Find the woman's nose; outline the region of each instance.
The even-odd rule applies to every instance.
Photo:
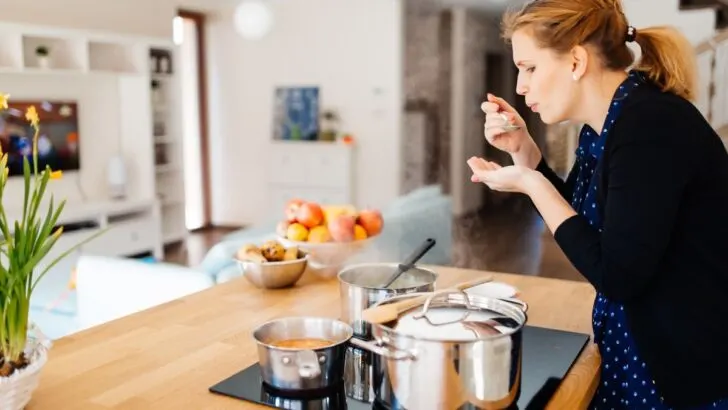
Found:
[[[528,88],[523,83],[519,82],[518,82],[516,86],[516,93],[520,95],[524,95],[528,92]]]

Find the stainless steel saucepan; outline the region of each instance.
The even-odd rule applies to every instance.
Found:
[[[338,273],[340,290],[341,320],[352,326],[355,338],[371,340],[372,336],[371,326],[362,319],[362,312],[374,304],[393,296],[417,292],[431,292],[435,290],[435,285],[438,275],[431,270],[394,263],[365,263],[363,264],[351,265]],[[373,377],[373,363],[377,356],[368,350],[359,348],[349,343],[345,359],[345,390],[347,396],[363,402],[372,402],[375,397],[372,381]],[[404,271],[390,286],[384,287],[394,273],[403,268]]]
[[[253,336],[257,343],[259,363],[263,380],[270,387],[283,391],[304,391],[323,390],[342,385],[344,377],[344,368],[347,343],[354,334],[351,326],[339,320],[319,317],[286,317],[264,323],[253,332]]]
[[[401,265],[395,263],[364,263],[349,266],[338,273],[340,293],[342,320],[353,327],[355,337],[367,339],[371,338],[371,326],[362,319],[361,315],[362,311],[379,302],[394,296],[418,292],[431,292],[435,290],[435,285],[438,275],[433,271],[419,267],[410,267],[403,273],[389,287],[383,288],[382,286]]]
[[[527,321],[527,304],[517,299],[496,299],[455,290],[442,290],[431,295],[424,304],[402,313],[397,320],[384,324],[371,324],[374,341],[352,338],[349,343],[375,353],[373,368],[373,388],[376,400],[389,409],[427,410],[484,409],[505,409],[516,402],[520,393],[522,350],[522,329]],[[418,296],[418,293],[391,297],[377,304],[384,304]]]

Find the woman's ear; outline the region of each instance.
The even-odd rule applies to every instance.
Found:
[[[589,55],[586,48],[580,45],[578,45],[572,48],[570,55],[571,61],[571,75],[574,81],[580,80],[586,72],[589,59]]]

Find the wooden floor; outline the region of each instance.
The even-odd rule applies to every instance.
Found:
[[[457,267],[472,268],[581,281],[585,279],[572,267],[529,202],[515,198],[495,208],[491,208],[478,214],[454,220],[454,253],[453,264]],[[199,264],[209,248],[219,241],[222,236],[233,230],[232,228],[214,228],[192,233],[185,242],[168,247],[165,253],[168,262],[194,266]]]

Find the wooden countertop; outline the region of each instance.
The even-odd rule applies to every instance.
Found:
[[[256,289],[242,277],[204,291],[57,340],[50,352],[50,359],[43,371],[39,385],[27,409],[33,410],[56,409],[197,409],[266,409],[262,406],[210,393],[209,387],[256,362],[257,354],[251,334],[254,327],[273,318],[291,315],[316,315],[339,318],[340,310],[337,280],[320,280],[307,272],[295,288],[275,291]],[[512,284],[520,290],[520,297],[529,304],[529,325],[539,326],[591,334],[591,309],[595,291],[586,283],[517,275],[494,273],[495,279]],[[586,409],[598,383],[600,358],[594,345],[589,343],[549,404],[552,409]],[[438,288],[479,277],[487,272],[443,267],[430,267],[440,273]]]

